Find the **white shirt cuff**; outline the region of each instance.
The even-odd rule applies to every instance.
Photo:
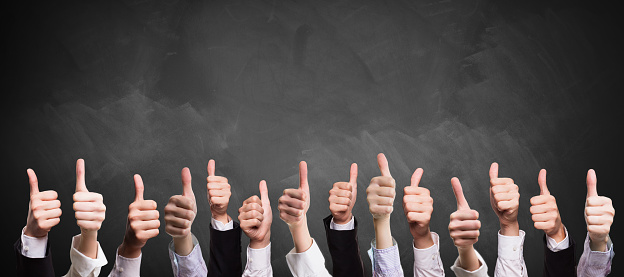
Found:
[[[566,229],[564,225],[565,237],[563,240],[558,243],[552,238],[547,235],[546,234],[547,246],[552,252],[557,252],[569,248],[569,238],[567,228]]]
[[[439,252],[439,236],[436,232],[431,232],[431,236],[434,243],[433,245],[427,248],[423,249],[416,248],[412,242],[412,244],[414,255],[414,266],[415,270],[418,269],[429,270],[433,269],[442,268],[441,264],[441,260]]]
[[[331,276],[325,267],[324,262],[324,258],[315,240],[313,238],[313,243],[309,249],[301,253],[296,253],[294,247],[286,256],[287,263],[291,272],[295,277],[302,276]]]
[[[476,276],[481,277],[487,277],[488,275],[488,269],[486,264],[484,260],[480,254],[475,250],[474,250],[478,259],[481,263],[481,267],[473,271],[469,271],[464,269],[460,267],[459,258],[459,257],[456,259],[451,269],[455,274],[458,277],[472,277]]]
[[[47,233],[45,237],[31,237],[24,234],[25,227],[23,227],[21,235],[21,241],[22,245],[21,254],[26,257],[31,258],[44,258],[46,254],[46,251],[48,239]]]
[[[212,217],[211,216],[211,221],[213,228],[219,231],[223,231],[232,230],[233,228],[233,220],[230,220],[225,224],[220,221],[215,219]]]
[[[142,252],[138,257],[134,258],[130,258],[124,257],[118,254],[119,248],[118,248],[116,253],[117,253],[115,262],[114,267],[110,273],[108,277],[127,276],[140,276],[140,269],[142,256]]]
[[[72,246],[70,251],[70,255],[71,265],[69,271],[65,276],[98,276],[100,272],[102,266],[107,265],[107,260],[101,247],[100,243],[98,241],[98,248],[95,260],[89,257],[88,257],[78,251],[77,248],[80,242],[81,236],[80,234],[72,237]]]
[[[271,266],[271,244],[269,243],[265,248],[257,249],[250,248],[248,245],[247,250],[247,262],[246,266],[245,271],[250,271],[250,272],[266,270],[267,268]]]
[[[499,230],[498,235],[498,258],[506,260],[522,260],[523,256],[523,244],[525,236],[525,232],[523,230],[519,230],[519,236],[506,236],[501,234]]]
[[[354,217],[352,216],[350,221],[345,224],[339,224],[335,223],[333,217],[330,223],[330,229],[335,230],[352,230],[355,228],[354,221]]]

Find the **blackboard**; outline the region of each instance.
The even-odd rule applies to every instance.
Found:
[[[233,190],[228,213],[234,218],[243,200],[257,192],[258,181],[266,178],[274,211],[272,249],[274,276],[288,276],[285,254],[293,247],[287,227],[277,216],[277,200],[284,189],[297,186],[297,163],[303,159],[308,162],[312,203],[308,216],[311,234],[318,241],[330,270],[332,266],[321,221],[328,213],[328,192],[334,182],[347,181],[350,163],[359,163],[358,198],[353,212],[359,221],[359,242],[364,256],[374,235],[364,190],[372,177],[379,175],[374,156],[385,152],[399,188],[392,220],[392,234],[398,240],[404,272],[411,276],[413,264],[411,238],[401,205],[402,191],[416,167],[425,169],[421,185],[430,189],[435,203],[431,229],[441,235],[441,256],[447,274],[457,254],[446,228],[456,205],[449,181],[453,176],[460,177],[469,205],[481,213],[481,236],[476,246],[494,274],[498,221],[488,202],[488,167],[494,160],[500,164],[500,176],[512,177],[521,188],[519,223],[526,234],[524,255],[530,275],[541,275],[543,262],[542,233],[532,227],[529,198],[540,193],[536,180],[540,168],[547,168],[550,192],[556,196],[563,221],[577,243],[577,257],[586,233],[583,215],[586,171],[594,167],[598,176],[598,192],[613,199],[617,210],[622,162],[621,132],[622,46],[621,15],[610,3],[555,1],[199,1],[163,0],[159,1],[23,1],[3,7],[4,80],[2,119],[2,138],[5,234],[3,252],[12,258],[12,247],[25,223],[28,206],[27,168],[33,168],[39,177],[41,190],[57,190],[63,211],[61,223],[50,232],[56,272],[60,275],[68,271],[70,238],[79,232],[72,211],[75,160],[85,158],[88,189],[102,193],[108,212],[98,238],[110,263],[102,269],[102,276],[111,271],[115,252],[123,237],[128,207],[134,196],[132,174],[141,174],[145,184],[145,198],[157,201],[161,215],[170,196],[181,193],[180,169],[190,167],[199,208],[193,229],[207,256],[210,214],[206,197],[206,164],[211,157],[217,161],[217,174],[229,178]],[[166,248],[170,240],[161,217],[161,235],[149,241],[143,251],[142,274],[149,277],[172,274]],[[618,218],[610,230],[614,243],[619,244]],[[368,275],[372,272],[369,258],[363,257]],[[612,276],[621,271],[615,262]]]

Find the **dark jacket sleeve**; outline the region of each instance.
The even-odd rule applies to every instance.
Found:
[[[575,243],[571,236],[569,239],[570,244],[567,249],[556,252],[551,251],[547,245],[546,236],[545,234],[543,238],[544,244],[544,271],[543,276],[548,277],[555,277],[576,276],[575,261]]]
[[[219,231],[213,228],[212,224],[210,224],[210,254],[208,266],[208,276],[233,276],[240,277],[242,274],[241,251],[241,229],[239,223],[233,221],[234,227],[232,230],[224,231]]]
[[[55,275],[52,260],[49,241],[46,248],[46,253],[45,257],[41,258],[30,258],[26,257],[21,254],[22,245],[21,243],[21,239],[18,239],[16,243],[14,244],[14,248],[17,260],[16,264],[17,270],[17,276],[24,277],[28,276],[49,277],[47,276],[54,277]]]
[[[327,240],[330,253],[332,258],[333,268],[333,277],[348,276],[364,276],[364,270],[357,239],[357,221],[354,216],[355,229],[351,230],[336,230],[330,229],[330,223],[333,217],[331,215],[323,219],[324,222]]]

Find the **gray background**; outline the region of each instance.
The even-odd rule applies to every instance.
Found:
[[[298,186],[297,163],[305,159],[309,165],[312,205],[308,214],[310,230],[325,255],[327,268],[332,268],[321,219],[329,214],[327,196],[333,182],[348,180],[349,164],[359,163],[358,198],[353,212],[359,221],[359,241],[364,256],[374,233],[364,191],[370,179],[379,174],[374,155],[385,152],[398,185],[391,230],[398,242],[405,274],[412,275],[411,236],[401,207],[402,191],[416,167],[425,168],[421,185],[430,189],[435,202],[431,230],[440,233],[441,253],[447,275],[457,253],[446,230],[456,203],[449,183],[452,176],[459,176],[471,207],[481,212],[481,237],[476,245],[493,274],[496,258],[498,221],[488,202],[488,167],[494,160],[500,164],[500,175],[514,178],[521,191],[519,222],[526,235],[524,255],[530,275],[541,275],[543,263],[542,232],[532,228],[529,198],[540,193],[536,179],[540,168],[547,168],[549,189],[557,198],[563,221],[577,243],[577,259],[586,233],[583,215],[586,171],[591,167],[597,170],[599,194],[613,198],[617,210],[622,162],[621,134],[622,51],[620,12],[604,3],[557,1],[168,1],[57,1],[16,3],[3,9],[5,85],[2,114],[2,141],[5,233],[3,247],[8,258],[25,222],[28,206],[27,168],[33,168],[39,177],[41,190],[53,189],[59,193],[63,211],[61,223],[49,233],[58,276],[68,271],[70,238],[79,232],[72,211],[75,159],[86,159],[87,188],[103,194],[108,214],[98,237],[109,261],[101,275],[111,271],[115,252],[124,234],[128,206],[134,198],[133,173],[143,175],[146,199],[157,200],[161,214],[170,196],[181,193],[180,168],[190,167],[199,211],[193,230],[208,255],[210,213],[206,197],[206,164],[211,157],[216,160],[217,174],[228,177],[233,188],[228,212],[234,219],[243,200],[257,192],[258,180],[267,179],[273,208],[272,264],[276,276],[290,275],[284,256],[293,246],[287,227],[279,218],[276,201],[284,189]],[[144,276],[172,275],[166,248],[170,240],[161,217],[161,235],[149,241],[143,252],[142,272]],[[610,235],[619,244],[617,217]],[[363,256],[366,272],[371,273],[370,259]]]

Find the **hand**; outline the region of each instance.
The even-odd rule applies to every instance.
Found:
[[[143,200],[144,185],[141,176],[137,174],[134,175],[135,191],[135,201],[129,205],[128,219],[127,220],[126,231],[123,242],[119,250],[119,255],[129,258],[136,258],[140,256],[141,248],[146,244],[147,240],[158,235],[160,226],[159,215],[156,202],[152,200]]]
[[[538,176],[538,183],[540,187],[540,196],[535,196],[530,199],[531,205],[530,211],[532,215],[532,219],[534,222],[534,226],[536,229],[543,230],[548,237],[555,239],[556,242],[560,242],[566,238],[565,229],[563,226],[555,197],[551,195],[548,189],[546,181],[546,175],[547,173],[545,169],[541,169]]]
[[[451,182],[457,202],[457,211],[451,214],[450,218],[449,229],[450,235],[453,240],[455,245],[458,249],[460,267],[469,271],[477,270],[481,265],[474,249],[474,245],[478,240],[480,234],[479,230],[482,225],[478,219],[479,215],[477,211],[470,209],[470,208],[465,198],[461,184],[458,178],[454,177]]]
[[[329,208],[333,218],[334,223],[339,224],[347,224],[352,218],[352,210],[357,198],[357,180],[358,168],[356,163],[352,163],[350,171],[350,178],[349,182],[338,182],[333,184],[333,188],[329,192]]]
[[[615,211],[610,198],[602,196],[598,196],[597,189],[597,180],[595,170],[589,169],[587,176],[587,194],[585,206],[585,219],[590,239],[590,248],[594,251],[599,251],[604,252],[606,248],[610,228],[613,222]]]
[[[190,170],[185,167],[182,171],[181,175],[183,187],[183,191],[182,195],[175,195],[170,198],[168,203],[165,208],[165,217],[164,217],[166,224],[165,231],[173,237],[175,250],[179,255],[185,256],[189,254],[193,248],[191,233],[191,227],[197,213],[197,210],[195,198],[192,187],[192,180]]]
[[[457,211],[451,214],[450,218],[449,229],[450,235],[454,242],[455,246],[459,248],[472,247],[478,240],[480,234],[479,230],[482,225],[478,219],[480,214],[477,211],[470,209],[469,205],[465,198],[461,184],[458,178],[454,177],[451,181],[453,189],[457,202]]]
[[[518,187],[511,178],[498,178],[498,163],[492,163],[489,174],[490,176],[490,200],[492,208],[498,217],[501,227],[501,234],[509,236],[519,236],[519,227],[517,219],[519,204],[519,198],[520,196]]]
[[[57,192],[52,190],[41,192],[39,192],[37,176],[32,169],[28,169],[27,172],[29,178],[30,190],[30,196],[29,209],[26,226],[24,230],[24,235],[32,237],[45,237],[51,229],[59,223],[62,212],[60,208],[61,204],[58,198]]]
[[[303,160],[299,165],[299,171],[300,183],[298,189],[288,189],[284,190],[283,194],[278,201],[278,209],[280,212],[280,218],[291,227],[303,224],[306,220],[306,215],[310,205],[310,196],[307,174],[307,163]]]
[[[208,172],[207,183],[208,199],[210,204],[210,208],[213,218],[223,223],[228,223],[230,219],[227,213],[227,209],[229,202],[231,194],[231,187],[228,183],[228,179],[224,177],[220,176],[215,176],[215,161],[211,159],[208,164],[207,170]]]
[[[240,226],[243,231],[250,239],[250,248],[255,249],[262,249],[269,245],[270,241],[270,230],[272,222],[272,214],[266,181],[262,180],[259,185],[260,199],[255,195],[247,199],[243,202],[243,206],[239,210],[239,214],[238,218],[240,222]]]
[[[83,159],[78,159],[76,166],[76,191],[73,197],[74,202],[73,207],[75,211],[75,216],[77,220],[77,224],[81,230],[80,242],[78,247],[78,251],[91,258],[96,258],[98,249],[97,240],[97,232],[100,228],[105,218],[106,207],[103,202],[103,198],[101,194],[88,191],[85,182],[85,165]]]
[[[410,186],[404,187],[403,207],[410,229],[410,231],[414,239],[414,245],[416,248],[423,249],[427,248],[433,245],[433,241],[431,237],[429,226],[433,209],[433,200],[428,189],[423,187],[418,187],[423,174],[423,168],[418,168],[412,175]]]
[[[389,219],[393,209],[393,204],[396,193],[395,190],[395,181],[392,177],[389,170],[388,162],[384,154],[380,153],[377,157],[379,168],[381,172],[381,176],[375,177],[372,179],[366,191],[367,193],[367,199],[369,206],[369,210],[374,219]]]

